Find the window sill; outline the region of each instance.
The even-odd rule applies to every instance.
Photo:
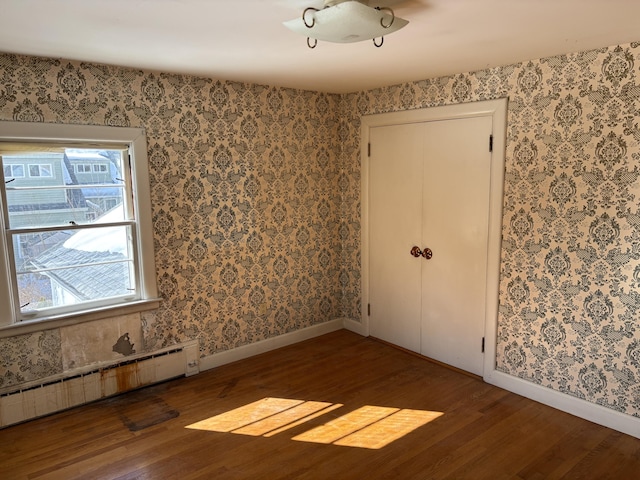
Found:
[[[10,337],[63,327],[112,317],[126,315],[156,309],[160,306],[161,299],[155,298],[153,299],[143,300],[124,304],[92,309],[81,313],[76,313],[60,315],[23,321],[15,324],[0,327],[0,339]]]

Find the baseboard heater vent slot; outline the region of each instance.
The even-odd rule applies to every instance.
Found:
[[[18,387],[14,390],[0,394],[0,427],[4,427],[135,389],[177,377],[198,373],[198,352],[197,343],[193,342],[151,354],[143,355],[76,374],[70,372],[70,376],[42,381]]]

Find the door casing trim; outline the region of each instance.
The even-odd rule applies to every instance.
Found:
[[[369,145],[370,129],[375,127],[489,116],[492,118],[493,147],[491,159],[487,264],[485,322],[484,328],[485,338],[485,352],[483,370],[483,377],[489,384],[496,366],[496,342],[498,311],[499,280],[505,160],[507,108],[508,98],[449,105],[420,109],[362,116],[361,122],[361,303],[361,323],[351,322],[344,326],[365,336],[369,336],[370,327],[368,314],[369,294]]]
[[[361,322],[346,319],[343,323],[344,328],[369,337],[369,320],[367,314],[367,306],[370,302],[369,293],[369,223],[369,160],[368,155],[369,129],[373,127],[491,115],[493,119],[493,149],[491,173],[489,235],[485,329],[485,350],[483,380],[488,383],[576,416],[635,437],[640,439],[640,419],[516,377],[496,370],[496,343],[498,312],[502,219],[508,98],[382,114],[363,116],[361,126],[361,310]]]

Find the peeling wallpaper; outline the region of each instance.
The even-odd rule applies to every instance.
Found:
[[[141,126],[147,129],[149,151],[158,285],[164,299],[160,310],[141,314],[142,341],[146,350],[197,337],[204,356],[336,318],[360,319],[360,169],[359,144],[361,115],[509,97],[497,352],[498,370],[630,415],[640,416],[640,336],[638,316],[640,305],[640,170],[640,44],[634,43],[339,96],[28,57],[0,56],[0,119]],[[47,375],[61,368],[59,333],[52,332],[0,340],[4,384],[19,382],[17,370]]]

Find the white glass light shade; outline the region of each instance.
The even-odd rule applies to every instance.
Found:
[[[409,22],[399,17],[395,17],[386,10],[378,10],[354,0],[344,2],[316,11],[308,11],[305,16],[306,23],[313,26],[308,28],[302,17],[284,22],[284,25],[293,31],[307,37],[319,40],[340,43],[351,43],[383,37],[406,26]]]

